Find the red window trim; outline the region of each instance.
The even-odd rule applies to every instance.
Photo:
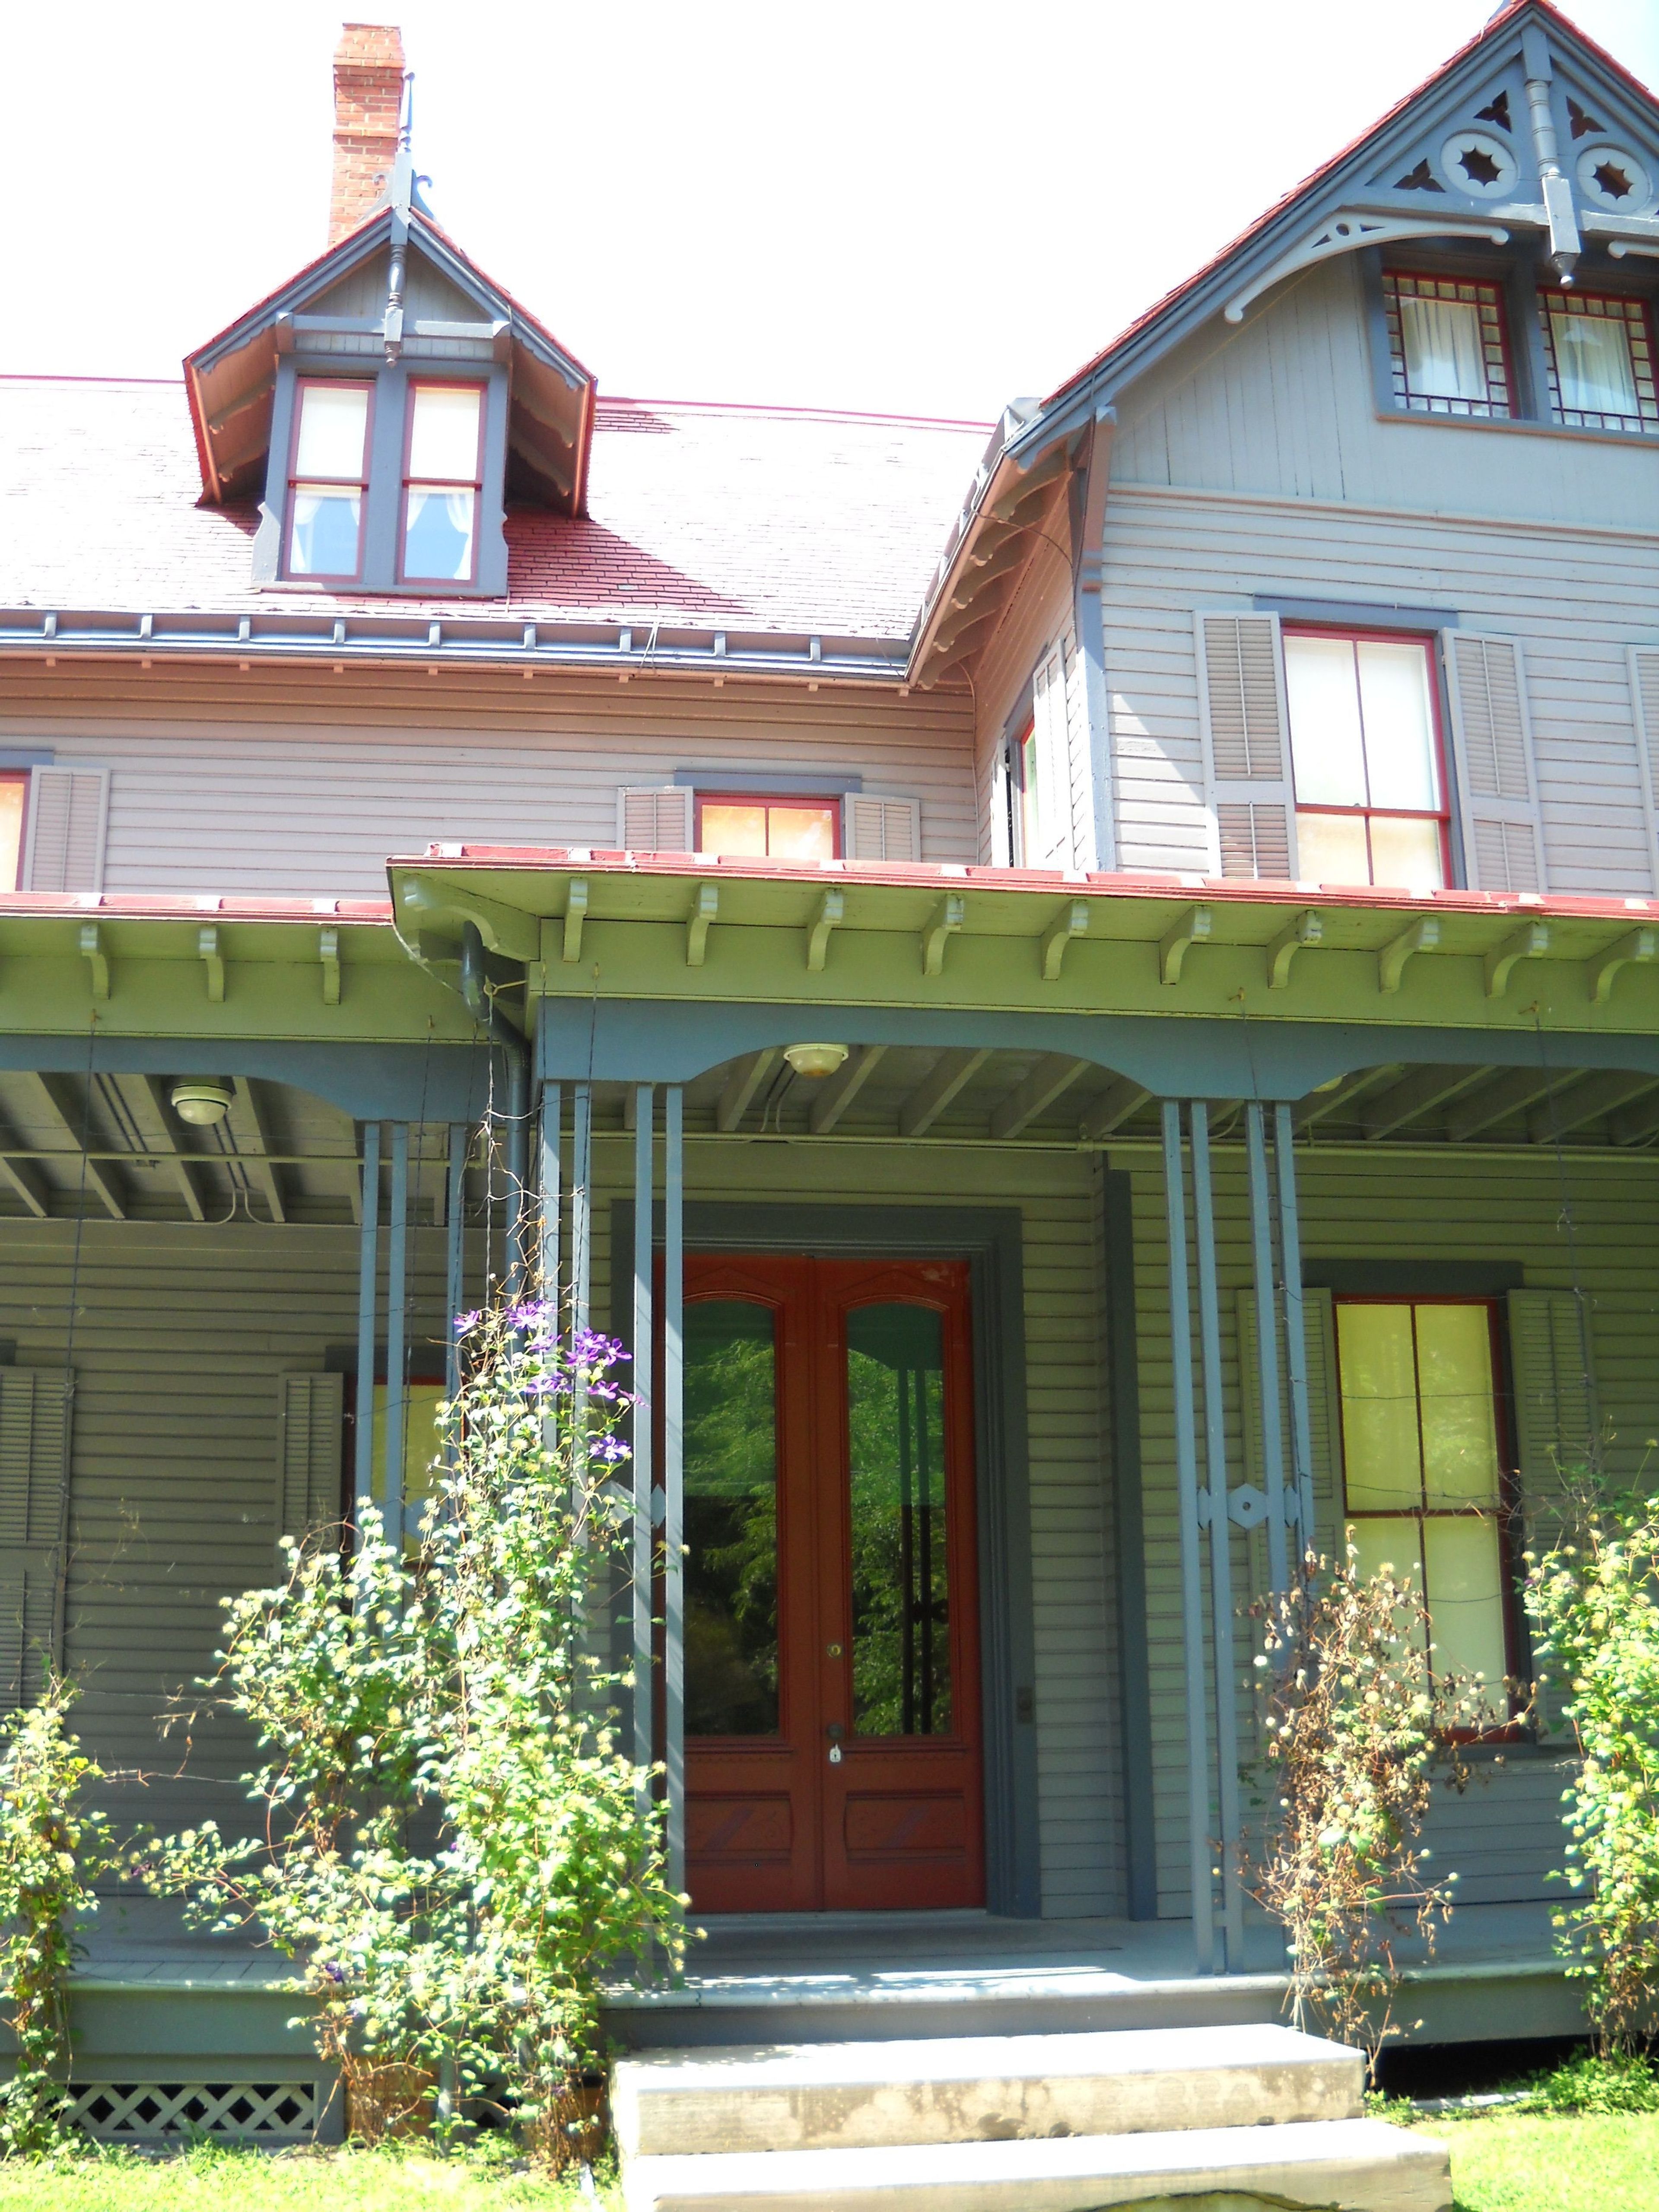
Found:
[[[1296,793],[1293,732],[1290,730],[1288,684],[1286,702],[1287,744],[1293,812],[1339,816],[1436,821],[1439,825],[1443,883],[1449,888],[1453,882],[1450,832],[1450,777],[1439,678],[1438,639],[1432,631],[1371,629],[1297,622],[1281,623],[1281,638],[1310,637],[1352,642],[1410,643],[1423,648],[1428,665],[1428,687],[1436,768],[1443,804],[1435,810],[1370,806],[1357,807],[1302,801]]]
[[[843,818],[844,810],[841,796],[831,793],[815,794],[788,792],[732,792],[712,787],[695,789],[694,850],[704,850],[702,840],[703,812],[706,804],[806,809],[828,809],[831,815],[834,842],[833,858],[844,858]]]
[[[1333,1305],[1464,1305],[1482,1307],[1487,1310],[1498,1474],[1498,1521],[1505,1672],[1511,1680],[1519,1677],[1522,1644],[1516,1568],[1521,1526],[1519,1472],[1510,1432],[1504,1340],[1498,1297],[1455,1294],[1334,1292]],[[1420,1509],[1414,1516],[1350,1509],[1346,1497],[1346,1443],[1340,1416],[1342,1404],[1340,1331],[1334,1326],[1332,1334],[1338,1413],[1338,1447],[1343,1456],[1339,1473],[1342,1522],[1382,1519],[1461,1518],[1466,1509]],[[1516,1717],[1516,1699],[1509,1696],[1510,1719],[1484,1729],[1458,1728],[1448,1732],[1454,1741],[1480,1742],[1522,1740],[1528,1732]],[[1431,1627],[1432,1631],[1432,1605],[1425,1590]]]
[[[489,411],[489,383],[475,377],[445,378],[425,374],[410,379],[406,386],[397,544],[397,580],[441,588],[445,583],[470,584],[477,581],[481,537],[484,456]],[[475,503],[470,568],[465,578],[410,577],[405,568],[409,495],[414,482],[422,487],[473,490]],[[423,475],[416,480],[410,477],[410,459],[416,395],[422,389],[453,390],[460,387],[473,390],[479,394],[478,426],[474,477],[468,478]]]
[[[0,884],[0,889],[11,890],[22,888],[21,879],[27,844],[27,836],[33,777],[29,769],[0,770],[0,784],[17,783],[21,788],[22,800],[19,813],[18,848],[14,882],[10,884]]]
[[[1600,288],[1586,290],[1540,285],[1537,295],[1540,335],[1547,367],[1548,387],[1544,396],[1552,424],[1558,428],[1599,429],[1602,434],[1659,437],[1659,423],[1641,416],[1614,418],[1616,423],[1629,423],[1631,428],[1607,429],[1606,418],[1597,424],[1568,423],[1567,413],[1583,415],[1592,410],[1565,409],[1561,401],[1559,374],[1549,314],[1552,301],[1593,299],[1637,311],[1648,344],[1649,379],[1659,399],[1659,330],[1651,298],[1647,294]]]
[[[295,378],[295,398],[290,425],[287,467],[287,510],[284,521],[283,574],[285,580],[320,586],[357,583],[362,577],[368,518],[368,492],[377,395],[377,380],[373,377],[305,375]],[[368,391],[361,477],[356,478],[311,476],[296,478],[297,453],[305,392],[311,386],[362,388]],[[299,482],[351,487],[361,493],[356,566],[349,572],[296,572],[293,568],[293,541],[295,486]]]
[[[1450,403],[1441,410],[1411,405],[1408,392],[1399,411],[1432,416],[1449,420],[1523,420],[1518,411],[1518,394],[1507,285],[1499,276],[1474,276],[1455,270],[1442,270],[1386,264],[1382,272],[1385,299],[1389,282],[1404,277],[1419,283],[1466,284],[1493,294],[1504,382],[1504,405],[1501,414],[1489,400],[1486,414],[1457,415]],[[1401,374],[1404,374],[1403,333],[1401,343]]]

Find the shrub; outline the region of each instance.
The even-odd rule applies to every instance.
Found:
[[[1389,2033],[1399,1972],[1395,1946],[1408,1934],[1431,1948],[1435,1926],[1450,1915],[1455,1875],[1431,1882],[1419,1838],[1438,1765],[1460,1788],[1468,1778],[1449,1730],[1470,1717],[1462,1686],[1431,1674],[1427,1617],[1420,1594],[1387,1567],[1364,1577],[1352,1551],[1331,1569],[1316,1562],[1283,1599],[1253,1609],[1264,1624],[1263,1649],[1254,1662],[1262,1689],[1262,1794],[1268,1806],[1263,1844],[1249,1892],[1285,1926],[1291,1966],[1290,2008],[1299,2028],[1314,2014],[1335,2035],[1364,2046],[1372,2059]]]
[[[14,2074],[0,2087],[0,2154],[38,2154],[60,2144],[66,2137],[67,2087],[70,2057],[68,1987],[74,1952],[73,1921],[97,1907],[92,1884],[116,1862],[103,1816],[81,1807],[86,1787],[104,1778],[65,1724],[76,1692],[54,1676],[35,1704],[0,1722],[0,1973],[19,2053]]]
[[[1559,1944],[1586,1984],[1586,2005],[1604,2052],[1631,2050],[1644,2027],[1659,1980],[1659,1496],[1585,1509],[1573,1540],[1529,1557],[1525,1595],[1549,1686],[1569,1692],[1561,1710],[1575,1736],[1580,1760],[1562,1802],[1568,1832],[1566,1881],[1575,1893],[1573,1904],[1554,1915]]]
[[[187,1893],[196,1916],[222,1928],[258,1917],[277,1948],[301,1962],[321,2052],[344,2072],[354,2123],[368,2136],[431,2115],[436,2082],[472,2097],[502,2094],[541,2156],[556,2166],[592,2133],[581,2075],[601,2057],[598,1985],[607,1965],[655,1946],[678,1960],[683,1900],[670,1893],[652,1781],[617,1752],[608,1711],[619,1680],[595,1656],[593,1625],[623,1563],[626,1523],[611,1480],[627,1449],[615,1433],[625,1400],[611,1376],[622,1348],[594,1335],[566,1350],[547,1305],[466,1316],[460,1325],[467,1381],[442,1417],[445,1447],[417,1556],[408,1559],[370,1510],[346,1547],[335,1530],[292,1547],[286,1583],[232,1600],[219,1692],[256,1729],[266,1760],[248,1781],[265,1812],[264,1838],[233,1845],[212,1826],[167,1841],[149,1867],[154,1887]]]

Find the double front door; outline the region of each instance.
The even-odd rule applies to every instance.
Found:
[[[716,1912],[978,1905],[984,1897],[968,1279],[965,1264],[692,1257],[686,1263],[684,1410],[685,1664],[688,1883],[696,1910]]]

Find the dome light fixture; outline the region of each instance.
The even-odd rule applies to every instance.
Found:
[[[835,1073],[847,1060],[849,1050],[844,1044],[824,1042],[802,1042],[785,1048],[784,1058],[798,1077],[819,1081]]]
[[[173,1109],[182,1121],[195,1126],[211,1126],[223,1121],[229,1109],[233,1094],[230,1085],[222,1080],[202,1079],[184,1079],[174,1082],[168,1095]]]

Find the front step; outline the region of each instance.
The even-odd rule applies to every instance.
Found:
[[[1103,2212],[1106,2207],[1133,2205],[1139,2212],[1243,2212],[1249,2203],[1373,2212],[1452,2212],[1446,2146],[1374,2120],[1347,2119],[1286,2125],[892,2148],[640,2157],[624,2164],[627,2212],[855,2212],[894,2206],[902,2212]]]
[[[646,2054],[617,2062],[612,2081],[612,2107],[619,2146],[625,2159],[803,2153],[1251,2127],[1265,2120],[1291,2124],[1354,2119],[1362,2111],[1363,2062],[1357,2051],[1275,2025],[735,2049]]]

